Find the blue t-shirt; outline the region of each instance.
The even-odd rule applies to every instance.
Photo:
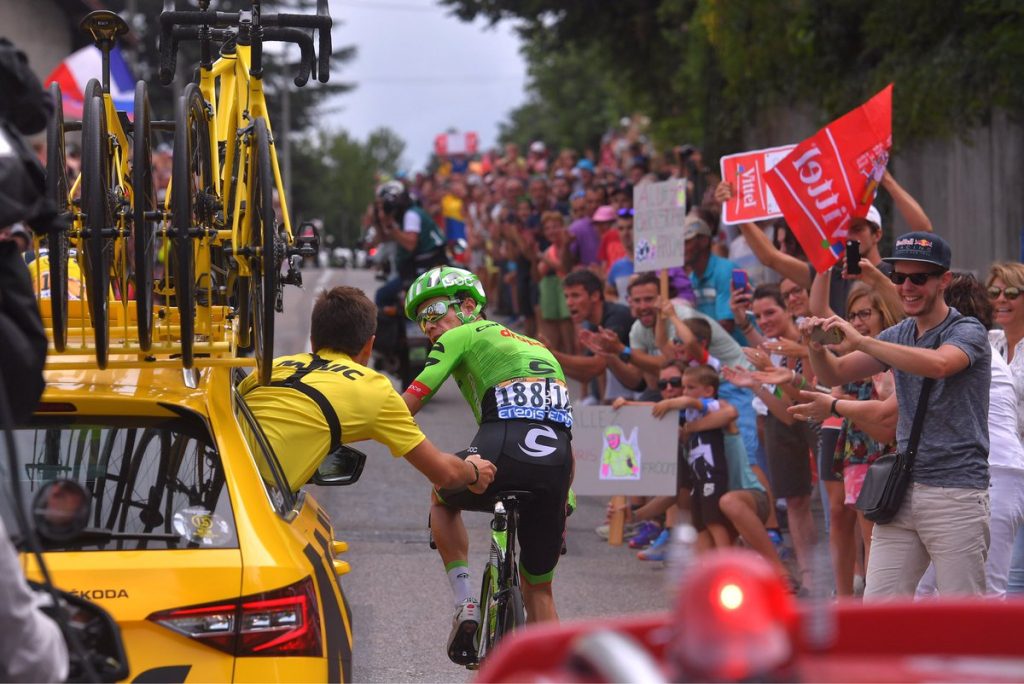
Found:
[[[734,319],[729,303],[731,295],[731,284],[732,272],[736,267],[734,263],[711,253],[705,272],[699,275],[695,270],[690,276],[696,298],[696,308],[703,313],[719,321]]]

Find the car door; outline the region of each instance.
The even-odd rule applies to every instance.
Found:
[[[340,585],[339,575],[349,571],[348,563],[335,558],[347,548],[347,543],[335,541],[331,520],[312,496],[303,491],[294,494],[286,485],[280,462],[241,398],[236,395],[236,414],[265,485],[271,490],[270,496],[278,513],[276,528],[290,543],[286,561],[304,567],[316,585],[321,611],[328,681],[351,681],[352,641],[351,613]],[[239,669],[249,666],[240,662]]]

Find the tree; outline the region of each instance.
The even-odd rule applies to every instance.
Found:
[[[354,244],[361,234],[361,217],[367,206],[372,202],[377,174],[381,172],[393,175],[397,170],[406,145],[391,129],[381,128],[370,133],[364,144],[343,131],[334,133],[316,131],[303,137],[297,142],[293,154],[293,173],[296,181],[293,185],[292,211],[295,222],[320,217],[324,222],[325,230],[335,236],[337,244]]]
[[[686,138],[702,143],[709,156],[735,150],[766,110],[798,106],[816,112],[821,124],[847,111],[890,82],[894,82],[894,138],[898,145],[925,139],[966,133],[974,126],[985,122],[996,107],[1018,117],[1024,112],[1024,8],[1018,3],[999,3],[988,0],[935,0],[926,3],[901,0],[790,0],[770,3],[757,0],[638,0],[610,3],[594,0],[440,0],[463,20],[514,21],[527,45],[552,44],[568,49],[591,49],[631,110],[644,110],[654,122],[655,138],[671,143]],[[542,56],[527,50],[531,65]]]

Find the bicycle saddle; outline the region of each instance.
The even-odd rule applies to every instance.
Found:
[[[510,502],[515,503],[524,503],[530,500],[535,496],[532,492],[523,490],[504,490],[494,495],[493,500],[496,502],[500,501],[507,506]]]
[[[121,35],[128,33],[129,27],[125,20],[115,13],[108,10],[97,10],[89,13],[80,23],[80,28],[90,34],[94,42],[98,44],[107,41],[111,42]]]

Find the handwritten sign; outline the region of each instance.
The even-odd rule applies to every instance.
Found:
[[[618,495],[643,496],[674,495],[677,490],[678,414],[672,413],[662,419],[653,418],[650,406],[628,406],[617,410],[603,406],[578,407],[574,410],[573,447],[576,463],[573,487],[578,494],[610,496]]]
[[[793,149],[795,145],[782,146],[728,155],[721,158],[721,168],[722,178],[733,185],[734,195],[732,199],[723,205],[722,223],[729,225],[758,221],[782,216],[781,210],[765,179],[766,172],[770,170]]]
[[[654,183],[642,183],[634,187],[634,271],[642,272],[682,266],[684,262],[684,243],[682,229],[686,213],[686,182],[678,179]]]

